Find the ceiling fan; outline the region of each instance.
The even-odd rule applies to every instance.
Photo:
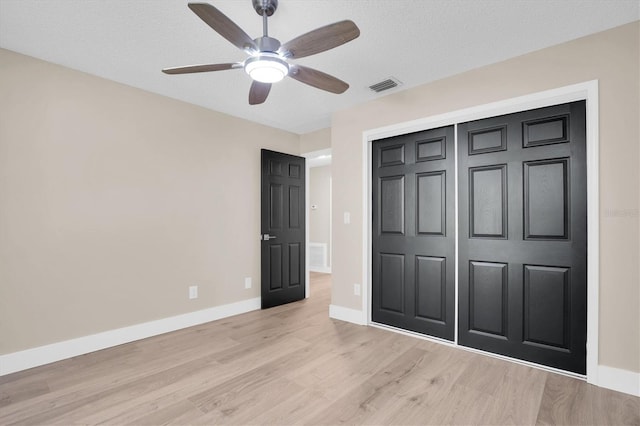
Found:
[[[250,55],[244,62],[194,65],[162,69],[165,74],[180,74],[206,72],[234,69],[243,69],[253,80],[249,94],[249,104],[254,105],[263,103],[269,94],[272,84],[281,80],[288,75],[298,81],[319,89],[338,94],[343,93],[350,86],[342,80],[317,70],[297,64],[290,63],[287,59],[297,59],[313,55],[340,46],[360,36],[359,28],[350,20],[341,21],[313,30],[283,44],[278,40],[268,35],[267,18],[277,10],[278,0],[252,0],[254,9],[263,18],[263,35],[252,40],[238,25],[212,5],[205,3],[189,3],[188,7],[209,26],[234,45]]]

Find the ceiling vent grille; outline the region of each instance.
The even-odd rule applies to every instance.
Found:
[[[377,93],[379,93],[400,86],[402,83],[394,77],[389,77],[389,78],[369,86],[369,89]]]

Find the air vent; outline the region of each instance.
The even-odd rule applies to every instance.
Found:
[[[400,81],[392,77],[390,77],[382,81],[369,86],[370,89],[375,92],[378,93],[397,87],[402,84]]]
[[[317,271],[321,272],[327,269],[327,243],[320,243],[308,242],[309,254],[309,269],[313,271]]]

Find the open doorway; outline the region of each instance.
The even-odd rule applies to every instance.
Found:
[[[307,223],[307,270],[309,274],[331,274],[331,256],[332,249],[331,238],[331,159],[331,148],[302,154],[307,160],[307,201],[306,205]],[[314,289],[307,289],[307,298],[312,293]],[[307,278],[307,283],[312,282]]]

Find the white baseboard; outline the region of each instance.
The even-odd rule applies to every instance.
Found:
[[[198,311],[108,331],[3,355],[0,355],[0,376],[92,352],[173,331],[259,309],[261,305],[260,297],[214,307]]]
[[[330,318],[336,319],[360,325],[366,325],[366,321],[364,317],[364,312],[362,311],[331,304],[329,307],[329,314]]]
[[[326,273],[330,274],[331,272],[331,267],[327,267],[313,266],[310,265],[309,267],[309,271],[322,273]]]
[[[640,397],[640,373],[620,369],[603,365],[598,365],[598,386]]]

